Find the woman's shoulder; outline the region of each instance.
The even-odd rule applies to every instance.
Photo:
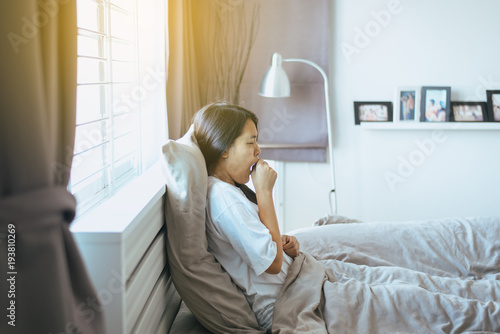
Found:
[[[208,191],[218,191],[229,190],[234,187],[230,184],[221,180],[214,176],[208,176]]]
[[[238,193],[239,189],[236,187],[213,176],[209,176],[208,179],[207,192],[209,197],[227,193],[230,194]]]
[[[208,203],[212,205],[216,203],[220,205],[223,203],[227,206],[237,203],[245,202],[247,200],[245,196],[239,188],[226,182],[222,181],[215,177],[209,175],[208,180],[207,197]]]

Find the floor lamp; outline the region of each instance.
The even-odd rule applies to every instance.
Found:
[[[266,97],[280,98],[282,97],[290,97],[290,83],[287,75],[282,66],[282,62],[299,62],[308,64],[317,69],[323,77],[325,91],[326,115],[328,135],[328,149],[329,153],[332,188],[329,193],[330,210],[332,214],[337,214],[337,205],[334,172],[333,147],[332,128],[330,113],[329,98],[328,79],[326,74],[320,66],[311,61],[303,59],[296,59],[292,58],[288,59],[282,59],[282,56],[278,53],[274,53],[272,57],[272,64],[264,76],[260,86],[259,95]],[[334,196],[334,208],[332,208],[332,201],[331,196]]]

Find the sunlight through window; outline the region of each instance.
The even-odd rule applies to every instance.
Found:
[[[74,154],[69,188],[78,200],[78,212],[85,211],[111,194],[141,173],[140,124],[140,104],[127,101],[133,88],[138,86],[137,11],[136,0],[77,0],[78,47],[76,132]]]

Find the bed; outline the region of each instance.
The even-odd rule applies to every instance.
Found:
[[[283,288],[276,302],[273,320],[273,333],[429,333],[500,332],[500,217],[451,218],[421,221],[393,222],[363,222],[338,216],[327,216],[317,221],[313,226],[287,233],[298,237],[302,253],[294,260]],[[167,188],[165,211],[167,230],[167,251],[171,276],[182,301],[182,305],[171,306],[179,309],[169,333],[266,333],[259,326],[245,298],[207,249],[205,231],[206,171],[203,159],[191,130],[179,141],[171,141],[163,147]]]

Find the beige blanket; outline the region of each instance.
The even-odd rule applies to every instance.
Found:
[[[500,332],[500,218],[485,218],[453,219],[400,223],[367,223],[318,226],[293,233],[301,243],[301,247],[312,255],[301,253],[295,260],[291,267],[283,289],[278,297],[274,310],[273,333],[469,333],[476,332],[487,333]]]
[[[295,259],[289,269],[289,272],[283,288],[279,295],[275,304],[274,310],[272,330],[273,333],[327,333],[323,318],[324,298],[322,288],[323,284],[329,277],[325,268],[309,254],[301,252]]]

